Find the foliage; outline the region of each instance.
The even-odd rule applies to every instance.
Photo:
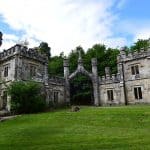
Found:
[[[48,45],[49,44],[45,42],[41,42],[38,48],[40,52],[47,55],[48,59],[50,59],[51,55],[51,51],[50,53],[51,49]]]
[[[119,50],[118,49],[114,49],[110,48],[106,49],[105,45],[97,44],[96,44],[91,48],[89,48],[86,54],[85,59],[85,64],[87,64],[86,66],[87,70],[91,70],[91,59],[95,57],[96,59],[97,57],[98,65],[98,72],[99,76],[105,75],[105,66],[110,67],[111,73],[117,73],[117,55],[119,54]]]
[[[138,40],[135,44],[134,42],[134,46],[133,44],[130,49],[132,51],[130,52],[137,51],[139,52],[143,47],[145,51],[150,45],[149,40],[150,39],[144,39],[146,40],[142,39],[138,39]]]
[[[77,68],[78,59],[79,53],[79,49],[81,53],[81,55],[83,58],[85,53],[82,47],[80,46],[79,46],[77,47],[73,50],[71,52],[68,57],[69,61],[69,67],[70,73],[74,72]]]
[[[0,32],[0,47],[2,44],[2,37],[3,35],[1,31]]]
[[[54,76],[63,76],[63,55],[61,52],[60,56],[56,56],[52,57],[48,64],[48,69],[49,75]]]
[[[79,51],[80,50],[83,59],[84,65],[84,66],[90,73],[91,71],[91,59],[95,57],[96,59],[97,57],[98,67],[98,75],[101,76],[105,75],[105,67],[110,67],[111,74],[116,74],[117,72],[117,55],[119,54],[119,50],[117,49],[110,48],[106,48],[106,46],[101,44],[95,44],[85,52],[83,48],[80,46],[76,47],[75,49],[71,51],[68,57],[69,61],[69,67],[70,73],[74,72],[76,70],[77,66]],[[78,77],[72,80],[71,83],[71,101],[77,103],[75,102],[79,103],[79,100],[82,104],[83,99],[87,99],[87,101],[85,103],[89,101],[89,97],[92,97],[92,87],[91,83],[89,79],[85,77],[79,77],[78,75]],[[63,76],[63,58],[61,54],[60,56],[58,56],[52,57],[50,61],[49,62],[49,73],[50,75],[54,75]],[[141,48],[144,48],[145,51],[150,45],[149,40],[142,40],[140,39],[130,47],[125,46],[126,52],[127,53],[135,51],[140,51]]]
[[[101,108],[97,107],[81,107],[80,111],[76,113],[69,110],[62,110],[51,113],[47,113],[27,115],[20,116],[12,120],[7,121],[0,124],[0,149],[3,150],[67,150],[150,150],[150,106],[126,106],[124,107],[105,107]]]
[[[17,113],[32,113],[36,112],[43,111],[45,107],[45,102],[42,95],[40,94],[41,92],[41,87],[38,83],[31,81],[26,82],[20,81],[16,81],[12,83],[8,89],[8,91],[11,97],[11,111]]]
[[[93,103],[93,93],[92,95],[93,91],[92,84],[91,80],[87,77],[81,74],[78,74],[72,81],[71,79],[70,85],[71,89],[70,87],[71,99],[71,104],[82,105],[92,105]]]
[[[109,66],[111,70],[111,73],[117,73],[117,56],[119,52],[119,50],[117,49],[106,48],[105,45],[97,44],[96,43],[93,47],[88,49],[86,53],[83,48],[80,46],[76,47],[75,49],[71,51],[68,57],[69,61],[69,67],[70,73],[74,72],[77,68],[77,66],[79,51],[80,50],[82,58],[83,58],[84,66],[90,73],[91,71],[91,59],[94,57],[96,57],[98,61],[98,73],[100,76],[105,75],[105,72],[104,71],[106,66]],[[93,97],[92,92],[92,85],[90,79],[86,77],[82,76],[78,76],[78,77],[72,80],[71,83],[71,101],[77,103],[81,102],[79,103],[86,102],[83,104],[87,104],[92,103],[88,100],[91,99]],[[49,74],[52,75],[63,76],[63,55],[59,55],[61,56],[53,56],[49,62]],[[86,101],[83,100],[85,99]]]

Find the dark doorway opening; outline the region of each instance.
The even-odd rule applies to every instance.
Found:
[[[92,82],[90,78],[85,76],[81,74],[77,74],[75,78],[73,78],[70,82],[70,97],[71,105],[93,105],[94,103],[93,91]]]

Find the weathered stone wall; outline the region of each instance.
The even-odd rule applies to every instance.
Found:
[[[14,80],[15,74],[15,58],[9,58],[11,59],[7,59],[6,61],[1,62],[0,69],[0,75],[1,81],[6,81],[4,82],[13,81]],[[8,65],[8,71],[9,69],[8,74],[8,76],[4,77],[4,71],[5,67],[7,67]]]
[[[127,100],[128,105],[129,104],[142,103],[150,103],[150,98],[149,100],[150,94],[150,49],[149,47],[146,51],[142,50],[138,53],[139,52],[129,53],[127,56],[124,50],[120,50],[120,55],[118,55],[118,74],[116,75],[110,75],[110,71],[108,67],[105,68],[105,76],[101,77],[99,77],[99,83],[100,99],[102,103],[102,105],[121,104],[125,104]],[[134,88],[138,87],[142,88],[141,89],[142,95],[142,99],[136,99],[135,97],[135,93]],[[114,101],[108,101],[108,96],[107,91],[109,90],[113,90]],[[139,73],[135,74],[132,73],[132,66],[138,66]]]
[[[49,78],[48,75],[48,60],[46,56],[37,51],[37,49],[29,49],[26,47],[18,44],[14,46],[7,50],[5,50],[1,53],[0,54],[0,81],[1,79],[0,88],[0,108],[1,110],[4,102],[3,95],[5,90],[6,92],[6,85],[8,85],[13,81],[24,80],[22,81],[32,80],[36,81],[44,85],[44,91],[46,96],[46,100],[48,104],[51,100],[51,102],[54,102],[54,100],[58,99],[57,102],[59,104],[65,103],[64,92],[64,79],[56,78]],[[6,109],[10,111],[10,98],[11,97],[7,96],[7,104]],[[8,74],[5,78],[4,73],[4,69],[7,65],[8,67]]]
[[[150,103],[150,79],[137,79],[139,80],[134,80],[126,82],[126,88],[127,96],[129,104],[142,103]],[[142,93],[142,99],[137,100],[136,98],[135,100],[134,92],[134,88],[137,87],[141,87]]]
[[[126,55],[124,50],[122,50],[118,56],[118,70],[121,74],[122,70],[121,65],[119,65],[120,64],[122,63],[123,70],[124,76],[125,86],[125,90],[127,98],[128,104],[143,103],[150,103],[150,98],[149,100],[150,95],[149,91],[150,75],[150,48],[148,48],[148,49],[144,51],[143,49],[138,53],[139,52],[130,53],[127,55]],[[136,99],[135,97],[134,88],[137,88],[135,87],[140,87],[142,92],[142,99]],[[137,74],[133,74],[132,71],[132,66],[138,66],[139,73]]]
[[[119,104],[123,104],[125,103],[121,101],[121,88],[119,83],[114,83],[110,84],[104,84],[100,86],[99,87],[100,95],[100,99],[103,106],[108,105]],[[113,90],[114,101],[113,99],[113,101],[109,101],[108,98],[107,91],[109,90]]]
[[[48,95],[47,99],[48,103],[51,102],[49,103],[53,102],[51,103],[58,105],[62,105],[66,103],[65,98],[64,100],[65,94],[64,96],[65,90],[64,83],[65,83],[64,79],[59,77],[51,77],[50,79],[49,77],[48,85],[49,85],[47,89],[48,91]],[[59,94],[56,96],[58,96],[55,100],[55,93]]]
[[[103,106],[108,105],[121,105],[126,103],[130,104],[141,103],[150,103],[150,98],[149,100],[150,94],[150,48],[147,49],[147,51],[142,50],[138,53],[136,52],[132,54],[130,52],[127,56],[124,50],[121,50],[117,58],[118,62],[118,72],[116,75],[112,74],[111,76],[109,67],[105,67],[105,76],[99,77],[97,71],[97,60],[92,58],[92,69],[91,73],[85,70],[80,53],[79,54],[78,65],[76,70],[71,74],[69,72],[69,64],[66,58],[64,60],[64,78],[50,77],[48,75],[48,60],[46,56],[47,55],[43,55],[35,49],[29,49],[26,47],[19,45],[15,45],[9,49],[4,51],[0,53],[0,81],[1,79],[0,88],[0,110],[3,105],[3,96],[6,89],[6,85],[9,85],[12,81],[21,80],[33,80],[39,82],[44,85],[44,92],[45,90],[47,104],[53,103],[60,105],[70,102],[70,88],[69,81],[73,78],[79,73],[81,73],[87,76],[91,79],[93,85],[94,105],[98,106],[101,105]],[[136,87],[140,87],[142,94],[142,99],[135,99],[135,91],[134,91]],[[134,65],[138,66],[139,74],[132,74],[132,66],[136,66]],[[113,100],[108,100],[108,90],[113,90]],[[10,110],[10,99],[8,96],[6,109]],[[6,66],[8,66],[8,76],[4,77],[4,71]],[[34,73],[32,69],[34,69]]]

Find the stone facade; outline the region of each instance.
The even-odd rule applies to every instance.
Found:
[[[138,53],[139,52],[129,53],[127,56],[124,50],[120,50],[120,53],[117,58],[118,66],[118,71],[117,75],[109,75],[111,74],[106,71],[105,72],[106,75],[103,77],[99,77],[99,85],[100,95],[101,95],[100,99],[103,105],[111,105],[115,104],[118,105],[127,104],[146,103],[150,103],[150,98],[149,100],[150,94],[150,48],[148,48],[148,49],[144,51],[143,49]]]
[[[91,79],[93,85],[94,105],[98,106],[101,105],[101,106],[118,105],[132,104],[141,103],[150,103],[150,98],[149,100],[150,94],[150,48],[146,49],[148,50],[141,50],[138,54],[137,52],[126,54],[124,50],[120,50],[120,53],[117,58],[117,64],[118,72],[116,75],[112,74],[111,76],[109,67],[105,67],[105,76],[99,77],[97,73],[97,63],[96,59],[92,59],[92,73],[88,73],[83,66],[83,62],[79,53],[78,65],[77,69],[71,74],[69,74],[69,65],[67,59],[64,60],[64,73],[66,89],[67,100],[68,102],[70,101],[69,88],[69,81],[77,75],[75,74],[81,73],[87,76]]]
[[[64,80],[65,79],[56,77],[50,78],[48,75],[48,60],[46,56],[46,55],[41,54],[37,49],[28,49],[27,47],[17,44],[9,49],[4,51],[0,53],[0,104],[0,110],[5,109],[9,111],[10,109],[10,98],[7,93],[7,86],[13,81],[20,81],[20,80],[24,81],[33,80],[42,84],[43,85],[46,96],[46,100],[47,104],[55,103],[56,104],[60,104],[64,103]]]
[[[146,103],[150,103],[150,48],[146,50],[141,50],[138,54],[137,52],[126,54],[124,50],[121,50],[117,58],[117,64],[118,72],[115,76],[114,74],[111,75],[109,67],[105,67],[105,76],[99,77],[97,69],[97,62],[96,58],[91,59],[92,71],[88,72],[84,67],[80,52],[79,53],[78,64],[77,68],[73,73],[69,74],[69,63],[67,58],[64,58],[64,78],[52,77],[48,77],[48,60],[46,56],[40,53],[35,49],[28,49],[27,47],[17,44],[9,49],[4,51],[0,53],[0,110],[5,109],[10,111],[10,98],[7,93],[7,86],[13,81],[24,81],[33,80],[43,84],[45,95],[46,93],[46,100],[47,104],[58,104],[56,105],[70,104],[70,81],[79,73],[83,74],[91,79],[93,87],[94,103],[95,106],[123,105],[127,104]]]

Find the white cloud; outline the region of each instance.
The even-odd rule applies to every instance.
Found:
[[[110,46],[111,44],[111,47],[118,48],[122,48],[120,47],[126,46],[127,42],[127,39],[119,37],[115,37],[117,38],[113,38],[107,39],[104,43],[107,45],[105,46]]]
[[[7,49],[11,47],[9,46],[12,46],[20,39],[16,36],[11,34],[3,34],[3,43],[1,47],[1,49]]]
[[[133,45],[133,43],[134,43],[139,39],[146,39],[150,38],[150,21],[148,20],[143,20],[145,19],[141,20],[135,19],[129,20],[130,19],[126,20],[120,20],[122,21],[118,22],[117,27],[115,30],[115,32],[119,32],[125,36],[123,37],[129,37],[127,38],[126,38],[126,42],[124,43],[129,43],[126,45],[130,46],[128,45]]]
[[[70,51],[72,49],[79,45],[83,46],[85,49],[92,46],[93,44],[98,43],[102,41],[106,42],[107,38],[110,41],[106,43],[110,46],[115,45],[122,43],[124,44],[125,40],[121,38],[111,39],[113,35],[113,29],[112,31],[113,24],[119,17],[111,12],[111,8],[115,1],[113,0],[96,0],[75,0],[77,1],[69,0],[54,0],[56,1],[48,0],[16,0],[10,1],[10,0],[1,1],[0,8],[0,15],[2,15],[5,23],[9,24],[9,26],[15,30],[22,30],[26,34],[21,37],[15,39],[16,41],[23,38],[28,40],[31,46],[38,46],[38,41],[44,41],[48,42],[52,49],[52,55],[58,54],[62,51],[68,54]],[[3,47],[9,44],[8,39],[2,43],[6,42]],[[10,43],[11,45],[14,41],[14,38],[12,37],[13,40]],[[122,3],[118,5],[122,6]],[[110,38],[112,41],[111,43]]]
[[[136,42],[138,38],[139,39],[146,39],[150,38],[150,27],[146,27],[138,30],[137,31],[135,34],[135,38],[134,38]]]

